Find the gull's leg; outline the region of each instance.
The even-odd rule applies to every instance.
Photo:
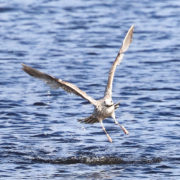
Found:
[[[102,120],[101,119],[100,123],[104,132],[105,132],[107,137],[110,143],[111,142],[112,144],[112,139],[111,138],[107,132],[103,124]]]
[[[112,117],[114,120],[116,125],[119,125],[125,134],[128,135],[129,133],[127,129],[122,125],[121,126],[117,120],[116,121],[115,114],[113,114]]]
[[[122,125],[119,124],[115,118],[115,124],[120,126],[124,133],[127,135],[129,134],[128,130]]]

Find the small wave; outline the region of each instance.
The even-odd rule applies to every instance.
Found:
[[[37,106],[47,106],[47,104],[42,102],[36,102],[32,105]]]
[[[0,13],[8,12],[16,10],[15,8],[9,7],[0,7]]]

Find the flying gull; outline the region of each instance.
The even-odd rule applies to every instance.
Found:
[[[47,84],[53,88],[61,88],[68,92],[68,93],[72,93],[76,95],[81,97],[86,100],[94,106],[94,110],[92,114],[92,115],[84,119],[79,120],[79,122],[84,123],[91,124],[95,123],[100,122],[101,126],[107,137],[110,143],[112,140],[110,136],[107,132],[103,124],[103,121],[105,118],[112,117],[117,125],[119,125],[125,134],[128,134],[128,132],[124,126],[120,125],[116,119],[115,115],[115,111],[119,106],[120,103],[114,103],[112,99],[112,85],[116,68],[121,62],[123,58],[124,54],[127,50],[132,41],[132,37],[134,28],[133,24],[128,31],[124,39],[121,47],[114,62],[113,63],[111,68],[109,72],[108,80],[103,99],[96,100],[91,97],[84,92],[75,85],[73,84],[54,77],[45,73],[39,71],[24,64],[22,64],[23,68],[22,68],[25,72],[34,77],[45,81]]]

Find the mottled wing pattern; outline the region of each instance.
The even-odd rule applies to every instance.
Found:
[[[54,88],[58,89],[56,88],[61,88],[65,90],[66,92],[71,93],[72,93],[85,99],[91,103],[91,104],[96,105],[96,100],[95,100],[91,97],[89,96],[83,91],[73,84],[70,83],[62,80],[60,79],[58,79],[45,73],[39,71],[24,64],[22,64],[23,68],[22,69],[27,73],[32,76],[40,79],[46,82],[50,87]]]

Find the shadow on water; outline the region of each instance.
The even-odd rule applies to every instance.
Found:
[[[149,159],[144,158],[137,160],[125,160],[120,157],[110,156],[101,156],[103,157],[97,156],[88,156],[73,156],[71,157],[62,158],[56,159],[46,159],[38,157],[36,157],[32,158],[32,162],[37,163],[41,163],[58,164],[75,164],[79,163],[91,165],[104,165],[121,164],[129,164],[133,165],[142,164],[149,164],[158,163],[162,162],[162,158],[158,157],[156,157]]]
[[[4,151],[1,154],[1,155],[5,161],[5,159],[9,160],[9,159],[13,160],[14,157],[19,157],[18,159],[19,164],[34,164],[38,163],[55,164],[60,164],[58,165],[66,164],[68,165],[82,163],[80,164],[93,165],[119,165],[117,164],[126,165],[140,165],[155,164],[160,163],[164,161],[176,161],[180,159],[174,158],[151,157],[143,155],[139,157],[132,157],[122,155],[122,157],[119,155],[108,154],[104,155],[98,155],[91,153],[86,153],[79,155],[63,157],[57,157],[51,156],[46,154],[46,152],[42,151],[37,154],[35,153],[29,152],[13,151],[9,149],[10,150]]]

